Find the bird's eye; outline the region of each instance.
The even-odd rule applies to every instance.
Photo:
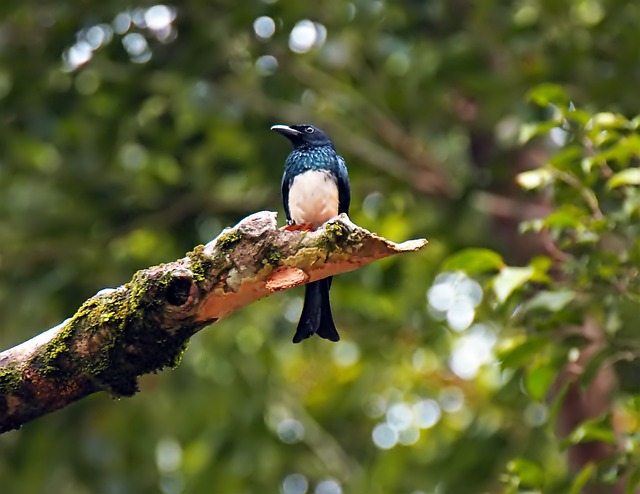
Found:
[[[305,132],[310,134],[311,133],[312,133],[316,130],[312,127],[309,126],[305,127]]]

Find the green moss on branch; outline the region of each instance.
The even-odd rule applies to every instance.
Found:
[[[9,366],[4,368],[0,368],[0,395],[8,395],[12,393],[18,389],[20,385],[21,381],[21,371],[14,366]]]

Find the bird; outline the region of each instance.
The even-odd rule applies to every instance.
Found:
[[[321,129],[309,124],[283,125],[272,125],[271,130],[281,134],[289,140],[293,147],[285,162],[281,188],[284,208],[288,225],[305,229],[316,229],[341,213],[348,214],[351,198],[350,185],[346,163],[343,157],[337,154],[332,141]],[[336,342],[340,339],[331,311],[329,293],[333,277],[329,277],[306,284],[303,308],[293,341],[298,343],[315,334],[325,339]]]

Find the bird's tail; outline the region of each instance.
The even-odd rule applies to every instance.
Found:
[[[297,329],[293,339],[293,343],[297,343],[317,333],[320,337],[334,342],[339,341],[340,338],[334,323],[331,311],[329,295],[329,291],[331,283],[331,277],[306,284],[303,309]]]

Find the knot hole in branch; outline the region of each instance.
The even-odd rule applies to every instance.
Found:
[[[166,299],[172,306],[181,306],[187,303],[192,296],[192,288],[195,289],[195,285],[190,276],[183,275],[176,276],[168,283],[166,291]]]

